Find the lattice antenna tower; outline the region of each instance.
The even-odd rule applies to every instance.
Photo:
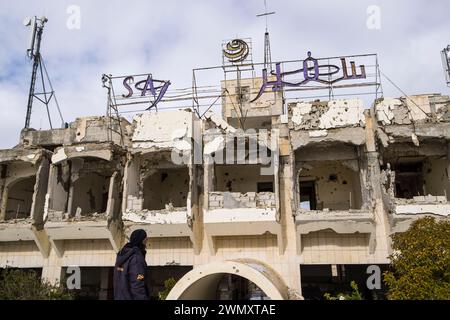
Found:
[[[25,124],[24,128],[28,129],[30,127],[32,110],[34,100],[36,99],[45,105],[49,123],[51,130],[53,127],[49,107],[52,98],[54,99],[61,122],[61,127],[64,127],[65,125],[58,102],[40,51],[42,37],[44,26],[48,19],[45,17],[38,18],[35,16],[32,18],[25,18],[23,22],[25,26],[30,27],[30,41],[26,52],[28,59],[33,61],[32,73],[31,78],[29,91]],[[40,92],[36,92],[36,81],[39,77],[41,84]]]

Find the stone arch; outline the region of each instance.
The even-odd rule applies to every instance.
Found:
[[[247,279],[256,284],[271,300],[283,300],[288,298],[288,289],[279,275],[272,269],[266,265],[256,260],[245,259],[214,262],[196,267],[181,278],[173,288],[166,299],[171,300],[201,300],[214,299],[216,285],[224,274],[233,274]]]

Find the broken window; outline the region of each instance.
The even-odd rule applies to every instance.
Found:
[[[91,173],[82,176],[73,183],[72,215],[83,215],[95,213],[102,213],[106,212],[108,197],[109,185],[110,177],[103,176],[98,173]]]
[[[299,185],[300,201],[300,209],[311,210],[339,210],[360,209],[362,206],[362,194],[359,174],[359,168],[355,159],[346,161],[323,161],[305,162],[300,172],[300,181]]]
[[[189,172],[187,167],[182,168],[160,169],[151,174],[145,179],[143,187],[144,189],[144,209],[153,210],[158,210],[174,208],[181,208],[187,206],[187,199],[189,191]]]
[[[315,185],[315,181],[301,181],[300,184],[300,209],[311,210],[316,210],[316,204]]]
[[[402,198],[411,199],[415,196],[425,195],[424,194],[423,163],[421,162],[407,162],[403,163],[397,163],[394,168],[395,172],[395,196],[398,198]]]
[[[30,217],[34,187],[36,179],[37,177],[33,176],[22,179],[16,181],[12,183],[9,187],[7,203],[6,214],[6,220],[13,219],[21,219]]]

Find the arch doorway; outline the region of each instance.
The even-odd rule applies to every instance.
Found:
[[[196,267],[180,279],[168,295],[168,300],[240,300],[259,300],[263,299],[280,300],[287,299],[287,287],[279,276],[269,267],[257,261],[251,260],[233,260],[229,261],[216,262]]]

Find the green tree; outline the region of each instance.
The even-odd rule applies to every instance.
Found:
[[[0,300],[71,300],[72,296],[67,289],[50,283],[46,281],[42,281],[35,271],[28,271],[17,269],[5,269],[0,276]]]
[[[360,292],[359,291],[358,286],[355,281],[351,281],[350,285],[353,291],[349,294],[340,293],[336,296],[332,296],[329,292],[324,294],[324,298],[327,300],[363,300],[363,298]]]
[[[167,297],[172,288],[174,287],[177,281],[172,277],[164,281],[164,289],[158,293],[158,299],[161,300],[166,300]]]
[[[415,221],[406,232],[392,235],[394,253],[390,257],[392,270],[384,273],[384,281],[388,287],[387,299],[401,300],[405,299],[412,300],[433,300],[450,299],[450,221],[437,221],[431,217],[425,217]]]

